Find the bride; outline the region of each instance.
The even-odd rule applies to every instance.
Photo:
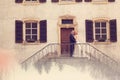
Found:
[[[74,50],[73,57],[81,57],[80,47],[79,43],[80,43],[78,39],[78,33],[76,31],[74,36],[76,40],[75,49]]]

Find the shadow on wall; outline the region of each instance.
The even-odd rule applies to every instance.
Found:
[[[43,68],[49,75],[49,73],[51,69],[51,67],[55,66],[52,64],[54,63],[57,67],[58,65],[58,67],[60,71],[64,70],[64,66],[67,65],[71,66],[77,69],[78,70],[79,68],[81,72],[85,72],[83,71],[88,70],[89,73],[90,71],[90,75],[95,78],[98,79],[98,78],[101,79],[104,77],[105,77],[109,80],[119,80],[120,78],[120,71],[118,71],[111,67],[107,65],[93,60],[89,60],[86,58],[55,58],[53,59],[44,59],[39,61],[34,64],[35,67],[39,72],[41,75]]]
[[[64,65],[68,65],[78,68],[82,68],[80,69],[84,71],[86,66],[86,64],[84,64],[84,61],[86,60],[71,59],[73,58],[69,59],[71,58],[65,59],[66,58],[60,59],[62,58],[55,58],[57,59],[53,58],[55,59],[44,59],[39,61],[34,64],[35,68],[41,73],[42,73],[42,70],[45,69],[45,70],[48,74],[50,70],[54,65],[55,63],[55,67],[56,65],[59,69],[59,71],[65,70],[64,69]],[[83,61],[83,62],[82,63],[82,61]],[[72,62],[73,62],[73,63],[72,64]],[[53,65],[53,63],[54,63],[54,64]],[[79,63],[79,64],[78,65],[78,63]]]
[[[54,65],[58,67],[61,72],[64,70],[64,66],[67,65],[71,66],[82,72],[86,71],[90,72],[90,75],[94,78],[98,80],[103,80],[103,78],[106,78],[106,80],[119,80],[120,78],[120,72],[119,72],[116,70],[115,70],[109,66],[99,62],[97,62],[93,60],[92,61],[85,58],[86,59],[82,58],[56,58],[52,59],[46,59],[40,60],[34,64],[35,67],[40,74],[42,74],[42,70],[45,70],[47,74],[48,72],[48,75],[51,69]]]

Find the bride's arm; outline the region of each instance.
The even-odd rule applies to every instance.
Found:
[[[80,41],[78,35],[75,35],[76,43],[80,43]]]

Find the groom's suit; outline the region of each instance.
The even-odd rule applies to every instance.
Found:
[[[74,50],[74,44],[76,43],[76,39],[75,39],[73,34],[70,34],[69,38],[70,40],[70,57],[72,57]]]

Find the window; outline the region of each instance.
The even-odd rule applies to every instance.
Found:
[[[71,15],[62,15],[64,16],[60,16],[58,22],[58,26],[66,28],[68,28],[71,27],[69,28],[76,27],[78,24],[76,20],[76,17]]]
[[[38,1],[36,0],[24,0],[27,1]]]
[[[65,3],[72,3],[76,1],[73,0],[60,0],[60,3],[64,4]]]
[[[24,0],[24,3],[39,3],[39,1],[37,0]]]
[[[99,3],[104,2],[115,2],[115,0],[85,0],[85,2],[96,2],[98,3],[101,2]]]
[[[62,19],[62,24],[73,24],[73,19]]]
[[[91,2],[99,2],[97,3],[104,2],[108,2],[108,0],[94,0]]]
[[[86,20],[85,24],[86,22],[86,42],[109,42],[107,41],[112,42],[116,42],[117,40],[117,33],[116,24],[116,20],[115,19],[113,20],[96,20],[94,21],[90,20]]]
[[[15,3],[45,3],[47,1],[45,0],[15,0]]]
[[[107,22],[103,21],[105,22],[95,22],[95,24],[94,29],[95,27],[94,32],[95,32],[95,36],[94,36],[96,41],[102,41],[103,42],[107,40],[107,34],[108,30],[107,27]]]
[[[82,2],[82,0],[50,0],[54,3],[60,2],[58,3],[62,4],[66,4],[78,2]]]
[[[38,28],[37,23],[38,22],[26,22],[25,25],[25,40],[28,42],[34,42],[38,40],[37,33],[38,35],[37,26]]]
[[[15,23],[15,42],[18,43],[24,43],[22,42],[27,43],[32,43],[36,42],[34,43],[38,42],[42,43],[47,42],[47,21],[45,20],[41,20],[40,22],[36,21],[30,21],[32,20],[24,21],[16,20]]]

